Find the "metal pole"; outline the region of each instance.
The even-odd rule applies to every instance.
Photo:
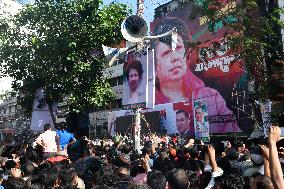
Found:
[[[141,121],[141,113],[140,115],[141,109],[139,108],[133,110],[134,112],[135,121],[134,126],[134,147],[135,151],[141,152],[140,151],[140,139]],[[144,0],[137,0],[137,15],[143,18],[144,14]],[[143,46],[143,42],[138,44],[138,51],[140,48],[142,49],[144,45]]]
[[[135,151],[140,151],[140,139],[141,123],[141,109],[139,108],[135,109],[134,110],[134,116],[135,120],[134,127],[134,147]]]
[[[137,15],[143,18],[144,16],[144,11],[145,9],[144,4],[144,0],[137,0]]]

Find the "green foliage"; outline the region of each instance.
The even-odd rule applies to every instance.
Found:
[[[190,0],[192,4],[192,11],[189,18],[191,20],[195,19],[199,16],[205,16],[208,20],[208,30],[213,33],[219,30],[225,28],[226,31],[224,37],[228,40],[231,50],[245,61],[246,69],[251,79],[256,81],[255,93],[251,95],[257,99],[267,99],[272,92],[276,89],[273,84],[277,84],[277,80],[273,79],[271,71],[269,68],[270,64],[276,59],[283,59],[282,43],[278,36],[281,27],[283,28],[284,24],[278,16],[282,13],[283,15],[283,9],[275,7],[268,9],[264,6],[265,1],[251,0],[244,0],[242,1],[230,0],[226,3],[231,3],[236,2],[236,7],[230,10],[231,11],[220,12],[220,9],[224,9],[226,5],[220,0]]]
[[[117,4],[103,5],[101,0],[77,0],[73,1],[61,0],[38,0],[32,5],[28,5],[17,15],[9,21],[1,21],[0,24],[6,27],[0,30],[0,38],[1,42],[0,51],[1,70],[6,74],[14,78],[13,89],[21,92],[19,100],[21,104],[30,113],[36,89],[43,88],[46,94],[46,102],[50,104],[54,102],[58,102],[64,96],[70,96],[68,103],[75,110],[82,110],[94,105],[102,105],[106,103],[114,97],[110,89],[110,85],[103,79],[101,70],[106,63],[103,53],[95,56],[91,56],[91,52],[96,51],[102,52],[102,44],[109,45],[116,45],[123,39],[120,30],[120,25],[123,19],[130,14],[130,10],[125,4]],[[22,80],[25,85],[20,85]]]

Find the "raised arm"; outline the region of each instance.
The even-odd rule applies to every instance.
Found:
[[[264,145],[259,145],[260,148],[262,152],[262,155],[264,159],[264,175],[270,177],[271,177],[271,176],[270,172],[271,173],[270,169],[269,165],[270,167],[269,160],[269,149]]]
[[[284,188],[284,184],[283,175],[280,162],[278,157],[278,153],[276,143],[279,139],[281,134],[281,132],[280,128],[276,126],[272,126],[270,129],[269,136],[268,135],[269,147],[269,158],[271,175],[271,179],[273,184],[276,189],[282,189]]]

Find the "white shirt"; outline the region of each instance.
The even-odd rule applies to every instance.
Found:
[[[43,133],[39,135],[39,136],[36,140],[37,143],[42,145],[44,149],[43,148],[43,152],[57,152],[57,148],[56,135],[57,135],[55,131],[48,130]]]

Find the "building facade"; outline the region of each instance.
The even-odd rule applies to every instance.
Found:
[[[110,84],[116,97],[116,99],[108,104],[107,106],[96,108],[94,108],[92,112],[91,111],[89,115],[90,121],[90,127],[89,134],[90,132],[90,137],[93,138],[100,136],[106,136],[107,134],[107,124],[108,116],[111,111],[117,111],[122,109],[122,105],[123,85],[123,61],[119,60],[115,62],[113,66],[108,68],[104,69],[103,74],[109,81]]]

